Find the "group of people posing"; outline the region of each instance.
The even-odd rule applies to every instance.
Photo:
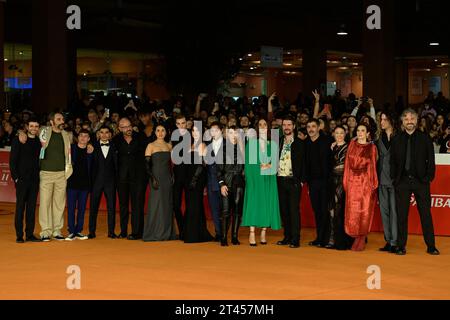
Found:
[[[64,127],[65,118],[60,112],[49,115],[49,126],[41,126],[34,117],[27,119],[25,130],[19,132],[12,142],[10,166],[17,193],[15,226],[18,243],[56,240],[95,239],[100,202],[103,194],[106,199],[109,238],[150,241],[182,240],[187,243],[215,241],[226,247],[231,229],[231,245],[239,245],[240,226],[249,227],[249,246],[267,245],[266,230],[283,230],[284,237],[276,245],[299,248],[301,237],[300,201],[302,192],[308,191],[315,217],[316,238],[308,245],[330,249],[361,251],[365,249],[378,199],[380,205],[386,243],[380,250],[401,255],[406,254],[409,206],[412,192],[416,197],[428,254],[437,255],[431,212],[430,184],[436,174],[432,138],[418,130],[418,114],[412,109],[405,110],[401,116],[401,127],[396,126],[397,120],[387,112],[381,112],[380,122],[381,134],[373,131],[374,111],[362,117],[351,136],[343,125],[336,125],[331,136],[324,134],[318,116],[320,95],[315,91],[314,116],[306,122],[306,135],[298,130],[296,119],[287,113],[280,118],[280,128],[273,129],[272,95],[266,117],[260,115],[253,128],[240,128],[234,124],[224,126],[221,122],[213,121],[206,130],[200,121],[195,121],[188,130],[187,118],[179,113],[174,120],[176,129],[172,130],[162,123],[155,124],[151,134],[135,131],[129,119],[123,118],[117,123],[120,133],[114,137],[111,128],[105,124],[99,127],[94,140],[88,130],[82,129],[77,133],[76,142],[72,144]],[[208,229],[204,204],[205,188],[215,231],[213,236]],[[39,209],[40,237],[34,237],[36,203],[39,192]],[[89,195],[89,235],[83,235],[84,219]],[[116,190],[118,195],[120,211],[120,233],[116,235]],[[62,236],[66,199],[68,211],[68,236]],[[144,215],[147,186],[150,186],[147,215]],[[23,234],[24,214],[26,218],[26,239]],[[128,231],[131,203],[131,234]],[[258,242],[255,234],[261,228]]]

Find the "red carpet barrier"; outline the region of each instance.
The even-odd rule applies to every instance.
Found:
[[[450,155],[436,155],[436,177],[431,186],[432,202],[432,212],[436,236],[450,236]],[[5,149],[0,149],[0,202],[15,202],[15,187],[10,174],[9,165],[9,150]],[[301,205],[302,227],[315,227],[313,214],[308,194],[308,187],[305,185],[302,192]],[[420,220],[413,195],[411,200],[412,204],[409,220],[409,232],[412,234],[422,234]],[[377,205],[371,231],[375,232],[382,232],[383,230],[379,208]],[[204,201],[206,214],[210,219],[210,212],[207,198],[205,193]],[[101,205],[101,209],[106,209],[105,200],[103,197]],[[148,202],[148,188],[145,208],[147,208]],[[118,199],[116,207],[118,212]]]

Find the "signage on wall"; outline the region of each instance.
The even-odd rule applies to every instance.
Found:
[[[411,79],[411,94],[414,96],[422,96],[423,94],[423,88],[422,81],[423,81],[422,77],[416,76],[412,76]]]
[[[263,46],[261,48],[261,67],[278,68],[282,68],[283,66],[283,48],[279,47]]]
[[[433,92],[435,94],[439,93],[442,89],[441,88],[441,77],[439,76],[433,76],[435,77],[430,77],[429,82],[429,91]]]

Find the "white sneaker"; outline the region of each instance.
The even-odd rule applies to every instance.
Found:
[[[88,240],[88,236],[85,235],[81,233],[77,233],[75,236],[77,239],[82,240]]]
[[[71,241],[75,240],[76,236],[74,234],[70,234],[69,236],[65,238],[65,241]]]

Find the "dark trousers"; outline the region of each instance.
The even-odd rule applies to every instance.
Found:
[[[98,211],[101,199],[102,194],[104,193],[106,200],[107,208],[108,234],[114,233],[115,225],[115,215],[116,199],[115,188],[114,184],[104,184],[94,185],[91,193],[90,204],[89,229],[89,233],[95,235],[96,231]]]
[[[293,178],[278,177],[278,191],[280,212],[284,230],[284,239],[292,243],[299,243],[300,241],[301,220],[300,213],[300,203],[302,187],[300,183]]]
[[[221,224],[220,220],[221,204],[221,194],[219,189],[219,191],[215,191],[211,190],[208,186],[207,190],[208,198],[208,202],[210,207],[211,213],[215,227],[216,236],[221,237]]]
[[[328,185],[326,180],[311,180],[309,183],[309,194],[312,207],[314,212],[316,225],[317,235],[316,239],[319,243],[323,245],[327,245],[329,240],[330,229],[330,225],[328,209]]]
[[[398,246],[402,248],[406,247],[408,234],[408,217],[410,204],[411,194],[414,193],[421,221],[422,229],[425,242],[428,247],[435,247],[435,241],[434,230],[431,212],[431,206],[430,183],[423,183],[414,178],[403,177],[399,183],[395,188],[396,192],[397,210],[398,236]]]
[[[34,232],[35,226],[35,214],[38,191],[39,191],[39,181],[34,182],[22,181],[20,179],[16,185],[16,207],[15,222],[16,236],[19,238],[23,238],[23,227],[24,213],[26,209],[26,238],[32,237]]]
[[[228,229],[229,231],[230,221],[231,217],[233,217],[232,228],[232,235],[233,239],[238,239],[238,233],[241,222],[243,210],[244,190],[244,186],[235,186],[228,189],[228,196],[221,195],[222,206],[221,223],[222,228],[221,233],[222,238],[227,239]]]
[[[174,177],[173,196],[173,204],[174,212],[178,228],[179,234],[181,240],[183,238],[184,230],[184,221],[183,214],[181,209],[182,205],[182,201],[183,191],[186,196],[188,189],[188,182],[186,176],[183,174],[179,174],[175,173]]]
[[[120,212],[120,219],[121,235],[124,236],[128,235],[128,226],[130,213],[129,212],[129,205],[131,199],[131,234],[137,237],[141,238],[143,233],[144,221],[144,216],[145,194],[148,182],[138,181],[134,181],[132,182],[120,182],[118,185],[118,189]]]
[[[86,208],[89,191],[85,190],[80,190],[68,189],[67,201],[68,201],[67,208],[68,206],[68,230],[69,234],[77,234],[82,232],[84,225],[85,212]],[[76,218],[75,213],[76,209],[77,211]]]

